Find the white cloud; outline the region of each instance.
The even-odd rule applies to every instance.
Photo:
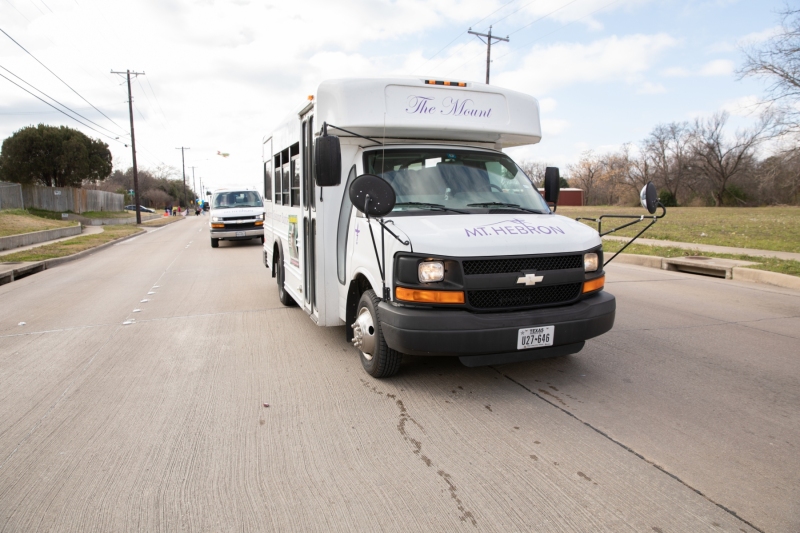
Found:
[[[714,60],[707,63],[699,70],[699,74],[703,76],[726,76],[732,74],[735,66],[733,61],[724,59],[717,59],[719,60]]]
[[[748,117],[752,117],[762,110],[762,105],[759,98],[755,95],[750,95],[724,102],[720,109],[728,112],[733,116]]]
[[[754,45],[766,41],[783,32],[782,26],[774,26],[758,32],[749,33],[738,40],[737,45],[742,46]]]
[[[637,92],[640,94],[662,94],[668,91],[666,89],[662,84],[647,81],[642,83],[640,87]]]
[[[666,77],[687,77],[691,75],[691,71],[683,67],[671,67],[662,71],[662,75]]]
[[[557,102],[554,98],[550,97],[540,98],[539,101],[540,111],[544,114],[548,113],[555,110],[557,106]]]
[[[534,94],[543,94],[558,88],[579,83],[595,83],[622,80],[629,82],[639,81],[644,73],[650,70],[657,59],[660,53],[676,45],[677,41],[669,35],[661,33],[653,35],[644,35],[640,34],[621,37],[614,36],[585,44],[558,44],[547,46],[537,46],[528,53],[516,70],[504,72],[496,76],[496,82],[501,85]]]
[[[570,124],[568,121],[560,119],[542,119],[541,122],[542,129],[542,133],[543,137],[553,136],[557,136],[562,133],[569,128]]]

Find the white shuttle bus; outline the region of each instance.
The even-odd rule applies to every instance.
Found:
[[[263,261],[278,284],[280,300],[286,305],[300,305],[318,326],[345,326],[346,338],[358,348],[364,369],[375,378],[397,373],[403,354],[457,356],[468,366],[515,362],[577,353],[587,340],[611,330],[615,319],[615,298],[604,290],[603,253],[599,232],[579,222],[556,214],[549,204],[558,201],[558,170],[547,169],[545,200],[517,164],[500,150],[540,142],[541,134],[538,102],[526,94],[478,83],[398,78],[394,79],[342,79],[323,82],[302,108],[266,137],[263,144],[265,216]]]

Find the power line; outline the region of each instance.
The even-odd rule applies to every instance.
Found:
[[[57,111],[61,113],[82,125],[87,128],[99,134],[109,138],[123,144],[118,138],[114,138],[87,125],[71,115],[60,109],[56,107],[20,85],[1,73],[0,72],[0,77],[2,77],[23,90]],[[19,79],[22,79],[15,75],[16,74],[11,73],[13,75]],[[8,70],[1,66],[0,67],[10,73]],[[37,89],[35,90],[42,92]]]
[[[160,111],[165,120],[168,126],[169,122],[169,121],[165,114],[155,93],[149,81],[150,80],[146,78],[147,83],[150,88],[152,94],[153,94],[154,98],[156,101]]]
[[[434,54],[429,58],[419,67],[415,69],[411,73],[418,71],[440,53],[448,47],[454,42],[463,36],[467,32],[460,32],[457,36],[441,49]],[[492,15],[503,9],[503,8],[516,1],[517,0],[512,0],[502,5],[497,9],[473,24],[475,26]],[[442,63],[441,61],[437,66]],[[452,55],[448,56],[449,57],[453,56]]]
[[[116,125],[118,128],[123,128],[85,98],[37,58],[23,46],[0,27],[0,31],[35,60],[43,67],[65,85],[74,93],[102,115]],[[98,126],[112,133],[117,134],[103,127],[98,125]]]
[[[548,17],[554,13],[574,3],[579,0],[571,0],[571,1],[556,9],[523,26],[513,31],[508,34],[509,36],[522,30],[543,19]],[[450,71],[447,73],[448,75],[453,72],[468,64],[475,60],[478,56],[476,55]],[[509,53],[509,52],[498,57],[503,57]]]
[[[548,17],[554,13],[574,3],[579,0],[573,0],[550,12],[527,24],[511,32],[509,35],[512,35],[530,26],[543,19]]]
[[[14,8],[24,19],[30,23],[31,23],[30,19],[29,19],[13,4],[10,0],[6,0],[6,2]]]
[[[609,7],[614,4],[618,3],[622,0],[614,0],[593,11],[583,16],[573,20],[559,28],[549,33],[515,47],[512,48],[506,53],[496,57],[498,59],[506,56],[512,53],[521,47],[526,46],[564,30],[564,28],[593,15]]]
[[[107,131],[111,131],[92,121],[86,117],[55,99],[42,91],[6,68],[0,65],[0,69],[1,68],[16,78],[62,107],[66,109],[90,123],[95,125]],[[108,135],[92,128],[90,129],[108,137]],[[113,135],[119,135],[115,133],[111,132]],[[118,137],[113,138],[118,140]]]

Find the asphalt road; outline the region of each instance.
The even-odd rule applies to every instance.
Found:
[[[619,299],[616,327],[576,355],[548,361],[470,369],[449,358],[409,358],[396,378],[375,381],[362,370],[355,350],[344,341],[343,328],[318,328],[297,308],[282,308],[256,242],[209,245],[207,218],[189,218],[79,260],[0,287],[0,532],[61,531],[353,531],[797,532],[800,528],[800,292],[624,265],[609,265],[607,289]]]

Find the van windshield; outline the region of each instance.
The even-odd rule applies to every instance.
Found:
[[[231,191],[217,193],[213,196],[211,208],[214,209],[237,208],[256,207],[264,207],[259,193],[254,191]]]
[[[395,190],[397,201],[392,214],[432,211],[471,213],[502,210],[521,212],[550,213],[550,209],[529,178],[511,159],[504,154],[480,151],[428,148],[410,149],[376,150],[365,153],[365,173],[377,175],[389,182]]]

